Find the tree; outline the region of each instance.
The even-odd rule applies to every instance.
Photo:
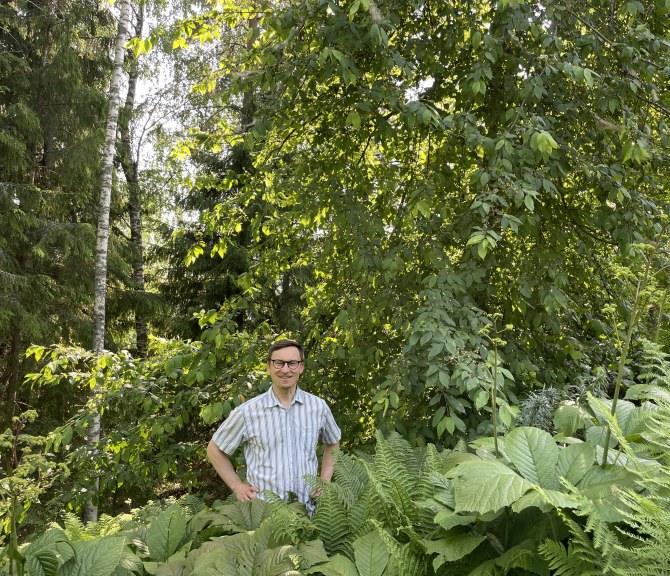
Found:
[[[352,407],[352,433],[358,429],[359,414],[379,415],[378,424],[433,441],[449,441],[454,430],[485,434],[493,409],[503,424],[511,425],[514,413],[507,401],[535,387],[591,382],[608,373],[617,351],[609,310],[627,308],[614,266],[638,267],[635,242],[654,235],[654,220],[665,199],[668,97],[664,95],[670,55],[664,37],[669,15],[665,5],[592,3],[586,11],[564,0],[541,3],[519,1],[451,3],[358,0],[342,5],[329,2],[300,2],[264,13],[257,42],[236,61],[222,64],[235,79],[227,103],[257,90],[252,132],[241,135],[228,124],[207,139],[208,146],[231,147],[243,142],[250,150],[254,171],[220,203],[218,233],[232,239],[243,207],[256,203],[261,208],[252,220],[251,268],[243,283],[250,299],[262,292],[258,286],[279,285],[284,272],[309,267],[312,275],[304,290],[303,335],[320,360],[319,379],[344,410]],[[493,402],[492,377],[501,402]]]
[[[96,241],[96,255],[93,330],[93,350],[101,355],[105,349],[105,310],[107,279],[107,265],[109,234],[109,216],[110,212],[114,159],[116,147],[117,125],[120,103],[120,90],[123,77],[123,67],[127,37],[129,28],[130,0],[120,0],[118,26],[114,56],[114,65],[110,85],[106,134],[102,157],[102,178],[100,190],[98,222]],[[92,448],[100,439],[100,414],[96,411],[92,416],[92,421],[87,436],[89,444]],[[97,505],[90,499],[86,504],[85,521],[97,521]],[[98,389],[94,388],[91,394],[96,395]],[[95,487],[99,483],[95,480]]]
[[[134,298],[135,305],[134,310],[137,354],[142,357],[147,355],[149,329],[147,321],[142,312],[141,298],[145,291],[145,280],[142,211],[142,196],[139,167],[139,157],[142,140],[141,134],[137,146],[133,151],[131,131],[131,121],[136,112],[136,106],[135,102],[138,78],[140,73],[137,58],[133,57],[130,53],[126,58],[130,61],[130,68],[127,93],[120,121],[120,128],[121,138],[118,146],[120,162],[128,188],[128,210],[130,226],[130,240],[133,250],[132,258],[134,287],[139,297]],[[144,3],[139,3],[136,8],[134,37],[141,38],[144,22]]]
[[[54,419],[61,420],[68,406],[52,399],[50,391],[38,391],[22,386],[23,377],[31,364],[24,359],[25,348],[32,342],[46,343],[64,341],[89,343],[92,278],[87,272],[93,265],[93,243],[94,187],[99,171],[100,128],[104,118],[104,86],[107,76],[107,46],[104,37],[110,24],[107,12],[90,3],[74,2],[30,2],[18,1],[0,6],[0,266],[0,380],[2,384],[0,419],[3,428],[28,406],[44,401],[37,425],[47,429]]]

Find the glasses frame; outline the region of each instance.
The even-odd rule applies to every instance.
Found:
[[[280,370],[284,368],[284,366],[288,366],[289,370],[296,370],[305,361],[301,360],[294,360],[286,361],[278,359],[270,359],[269,362],[275,369]],[[291,367],[291,363],[295,363],[295,366]]]

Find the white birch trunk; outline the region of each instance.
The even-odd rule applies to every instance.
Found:
[[[123,67],[129,24],[130,0],[119,0],[119,17],[114,59],[114,65],[110,82],[109,107],[105,141],[102,158],[102,179],[99,200],[99,210],[96,245],[95,288],[93,322],[93,348],[96,353],[102,353],[104,349],[105,331],[105,314],[107,275],[107,262],[109,235],[109,220],[113,174],[113,164],[115,153],[118,116],[120,107],[120,91],[123,75]],[[100,415],[96,408],[93,416],[92,423],[87,435],[90,450],[95,450],[94,446],[100,440]],[[93,501],[94,493],[86,504],[84,521],[88,522],[97,521],[98,515],[97,505]],[[96,476],[94,492],[97,492],[99,481]],[[94,398],[98,392],[97,387],[92,392]]]

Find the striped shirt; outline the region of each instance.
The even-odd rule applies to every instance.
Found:
[[[283,499],[287,499],[289,490],[297,495],[300,502],[309,503],[309,489],[304,480],[305,475],[317,475],[318,467],[316,448],[318,440],[328,445],[339,442],[341,433],[326,402],[322,399],[297,388],[294,398],[288,409],[284,408],[271,388],[266,392],[244,403],[232,411],[215,433],[212,440],[224,454],[231,455],[242,445],[247,466],[247,482],[251,485],[274,493]]]

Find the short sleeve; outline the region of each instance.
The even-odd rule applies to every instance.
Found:
[[[330,409],[324,401],[324,408],[320,438],[322,443],[329,444],[334,444],[339,442],[341,438],[341,430],[337,425]]]
[[[226,420],[222,423],[213,436],[212,440],[222,452],[228,455],[232,455],[237,449],[247,438],[244,414],[242,410],[238,407],[231,412]]]

